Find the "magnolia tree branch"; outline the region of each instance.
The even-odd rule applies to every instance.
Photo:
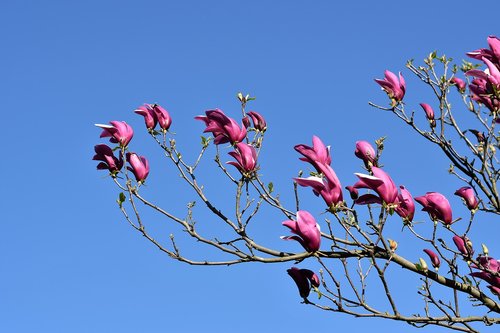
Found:
[[[113,121],[108,125],[97,124],[103,131],[100,137],[109,137],[115,148],[102,144],[95,146],[98,169],[107,170],[119,191],[118,206],[128,224],[159,249],[173,259],[192,265],[232,265],[250,262],[307,264],[314,263],[320,267],[319,275],[307,268],[290,267],[287,271],[297,285],[303,303],[325,310],[361,317],[376,317],[406,322],[415,327],[440,326],[463,332],[476,332],[479,324],[492,325],[500,322],[500,305],[496,300],[500,293],[500,262],[489,256],[489,250],[483,245],[481,254],[475,254],[469,235],[477,212],[500,214],[500,199],[496,183],[500,173],[496,156],[499,142],[495,127],[500,104],[500,56],[500,39],[488,37],[489,48],[468,52],[469,56],[485,63],[489,70],[483,72],[470,62],[464,62],[461,67],[452,64],[452,59],[431,53],[420,67],[412,61],[407,62],[408,71],[430,89],[435,98],[436,113],[430,104],[421,102],[423,113],[407,112],[403,101],[406,91],[406,83],[402,75],[386,71],[385,78],[376,80],[391,100],[389,108],[369,102],[375,108],[391,112],[431,144],[438,146],[451,163],[449,172],[467,185],[454,192],[463,200],[470,212],[469,218],[453,218],[451,205],[445,195],[433,191],[414,198],[406,187],[397,185],[380,165],[385,139],[376,140],[376,149],[367,141],[356,142],[355,155],[362,160],[365,173],[356,173],[358,181],[344,190],[333,168],[329,148],[317,137],[313,137],[313,145],[297,144],[295,149],[311,169],[307,178],[302,170],[291,180],[295,208],[285,206],[272,182],[265,182],[258,163],[268,125],[260,113],[245,110],[252,97],[238,93],[242,116],[241,123],[216,109],[194,118],[203,122],[208,137],[202,136],[201,148],[190,164],[179,149],[170,128],[173,120],[164,108],[156,104],[145,104],[134,111],[145,120],[147,132],[179,175],[181,183],[193,194],[193,201],[188,202],[184,216],[174,213],[171,207],[161,207],[150,198],[144,184],[149,174],[148,159],[131,151],[129,146],[134,130],[124,121]],[[264,207],[274,210],[286,221],[278,220],[293,233],[281,239],[295,241],[303,250],[295,252],[281,250],[277,242],[261,242],[255,230],[266,226],[250,222],[258,220]],[[227,181],[218,195],[228,193],[224,205],[216,204],[207,191],[208,182],[201,177],[198,168],[205,164],[214,146],[213,166]],[[398,242],[388,238],[387,223],[402,222],[401,238],[411,238],[421,246],[431,265],[424,258],[408,258],[397,252]],[[324,220],[318,222],[300,201],[301,187],[311,188],[314,194],[325,203]],[[411,283],[414,276],[415,297],[422,300],[421,306],[408,311],[401,302],[402,296],[395,292],[395,280]],[[450,102],[453,85],[457,88],[459,96],[475,123],[470,124],[454,114]],[[168,240],[150,229],[149,214],[146,209],[164,218],[171,233]],[[200,250],[196,252],[197,259],[185,253],[174,233],[182,230],[181,239],[193,239]],[[432,223],[421,229],[414,224],[415,200],[428,214]],[[196,201],[202,202],[211,216],[201,222],[194,219]],[[205,227],[209,223],[216,228],[218,235],[210,235]],[[461,70],[469,78],[465,81],[457,76]],[[318,301],[312,300],[310,291],[317,293]],[[205,254],[203,247],[212,249],[212,255]]]
[[[439,57],[434,51],[424,60],[425,66],[415,66],[412,60],[407,63],[408,69],[431,88],[438,101],[439,109],[439,116],[434,115],[434,111],[427,112],[429,124],[429,129],[424,129],[416,124],[413,111],[410,117],[405,111],[404,103],[394,104],[388,108],[369,102],[370,105],[379,109],[393,112],[399,118],[409,125],[420,135],[439,147],[452,163],[450,171],[474,188],[476,192],[481,191],[488,200],[487,204],[483,202],[480,209],[491,213],[500,214],[500,201],[496,183],[499,174],[498,163],[495,157],[498,144],[498,138],[495,134],[495,129],[497,113],[497,109],[489,110],[485,115],[480,106],[473,106],[474,95],[467,95],[464,89],[456,83],[457,79],[466,84],[455,75],[460,69],[456,66],[452,66],[452,75],[447,77],[452,59],[443,56]],[[487,131],[486,135],[478,129],[462,129],[453,114],[451,106],[448,100],[449,89],[456,84],[459,93],[469,110],[479,121],[479,125]],[[464,73],[470,72],[474,66],[466,62],[461,69]],[[443,65],[443,72],[442,76],[436,73],[436,60]],[[451,136],[447,136],[447,129],[451,130],[459,139],[458,143],[452,140]],[[466,135],[467,132],[475,136],[476,144]],[[455,174],[454,168],[458,168],[461,174]],[[464,151],[459,154],[458,149]],[[474,166],[480,164],[479,168]]]

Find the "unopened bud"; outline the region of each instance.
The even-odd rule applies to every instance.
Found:
[[[486,257],[487,256],[489,255],[489,251],[486,245],[484,244],[482,244],[482,247],[483,253]]]
[[[237,97],[240,101],[241,102],[243,103],[245,100],[245,99],[242,93],[240,92],[238,92]]]
[[[423,258],[419,258],[419,263],[417,264],[416,265],[418,269],[424,272],[427,272],[428,270],[428,266],[426,262]]]
[[[398,247],[398,243],[395,241],[391,239],[387,240],[389,241],[389,245],[391,250],[392,251],[394,252],[397,248]]]
[[[467,247],[467,248],[469,251],[469,253],[473,253],[473,245],[472,241],[468,238],[466,238],[466,242],[465,243]]]

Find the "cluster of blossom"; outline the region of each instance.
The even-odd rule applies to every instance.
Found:
[[[473,264],[472,267],[479,270],[478,272],[469,273],[471,276],[479,278],[487,282],[489,285],[487,286],[491,291],[494,295],[500,296],[500,263],[497,259],[490,257],[486,255],[481,255],[476,258],[477,264]]]
[[[377,165],[378,161],[377,153],[368,141],[357,141],[354,154],[362,160],[370,174],[355,173],[359,180],[354,185],[346,187],[355,203],[359,205],[372,204],[380,204],[391,212],[396,212],[406,222],[412,222],[415,210],[415,204],[409,191],[403,186],[397,187],[391,177]],[[252,123],[256,131],[264,132],[267,127],[264,117],[256,112],[247,112],[248,117],[243,118],[241,127],[234,119],[227,116],[219,109],[206,111],[204,116],[198,116],[194,119],[202,120],[206,126],[204,132],[212,133],[215,144],[229,143],[235,150],[227,153],[236,160],[227,162],[237,168],[245,178],[251,178],[257,169],[257,154],[254,145],[242,141],[247,140],[247,129]],[[312,188],[314,195],[322,197],[329,211],[341,210],[345,208],[341,183],[331,165],[330,148],[325,145],[320,138],[314,135],[312,147],[303,144],[295,145],[294,149],[302,155],[301,160],[309,163],[315,170],[315,175],[305,178],[293,178],[300,186]],[[111,121],[109,125],[96,124],[103,129],[100,137],[110,137],[110,142],[119,145],[114,149],[119,149],[119,157],[115,156],[111,147],[101,144],[95,146],[96,154],[93,159],[100,161],[96,169],[108,170],[114,178],[123,167],[123,155],[129,164],[127,168],[133,173],[137,182],[144,182],[149,173],[149,164],[147,159],[132,152],[127,152],[133,133],[132,127],[123,121]],[[313,253],[320,249],[321,239],[320,227],[310,212],[302,210],[297,212],[295,220],[284,221],[283,225],[289,228],[294,235],[281,238],[285,240],[296,240],[307,251]],[[415,198],[434,221],[442,221],[446,226],[452,223],[451,207],[444,195],[436,192],[430,192],[422,196]],[[147,130],[152,133],[158,123],[163,131],[167,131],[172,121],[167,111],[157,104],[145,104],[134,111],[143,116]],[[297,284],[301,297],[307,297],[311,287],[319,287],[319,281],[316,274],[306,269],[300,269],[293,267],[287,271]],[[455,194],[463,198],[469,208],[473,210],[477,208],[478,202],[471,188],[465,187],[457,190]],[[434,267],[439,267],[439,258],[429,249],[423,250],[430,256]],[[374,192],[358,196],[358,189],[368,189]]]
[[[237,161],[226,162],[236,167],[244,177],[250,179],[257,169],[257,153],[255,147],[251,144],[247,142],[243,142],[247,137],[247,128],[251,126],[250,119],[255,130],[262,133],[266,131],[267,127],[266,121],[259,113],[252,111],[248,112],[246,116],[242,120],[241,127],[234,119],[227,116],[220,109],[210,110],[205,112],[205,116],[198,116],[194,118],[203,121],[206,126],[204,132],[209,132],[213,134],[215,145],[229,143],[234,147],[234,151],[227,153]]]
[[[468,237],[464,236],[454,236],[453,240],[457,248],[467,262],[471,263],[471,267],[480,271],[470,273],[469,275],[484,280],[490,285],[486,286],[491,290],[492,293],[500,297],[500,262],[496,259],[489,256],[487,247],[483,244],[483,253],[479,255],[473,260],[474,251],[472,243]]]
[[[347,188],[354,205],[379,204],[391,216],[394,212],[401,217],[404,223],[411,223],[414,217],[416,200],[434,222],[442,222],[447,228],[454,222],[450,203],[443,194],[436,192],[429,192],[424,195],[413,198],[410,192],[402,185],[398,187],[386,171],[379,166],[377,152],[368,141],[357,141],[354,154],[363,161],[368,174],[356,173],[358,181]],[[234,160],[226,163],[235,166],[245,180],[250,180],[255,176],[258,169],[255,142],[249,142],[247,130],[251,125],[257,133],[265,133],[267,126],[264,116],[252,111],[245,114],[240,124],[234,119],[227,116],[219,109],[205,111],[205,116],[194,117],[206,124],[204,131],[212,134],[216,145],[228,143],[233,150],[228,153]],[[310,187],[315,195],[322,198],[331,213],[347,209],[340,180],[331,166],[330,150],[319,137],[313,136],[311,147],[301,143],[293,148],[301,155],[300,160],[309,163],[314,169],[310,177],[293,179],[301,187]],[[109,125],[95,124],[103,130],[100,137],[110,137],[110,142],[118,145],[114,149],[104,144],[96,145],[94,160],[100,161],[96,169],[109,171],[112,177],[116,177],[124,165],[124,157],[128,163],[127,169],[133,173],[137,182],[143,183],[149,174],[149,164],[146,158],[128,151],[128,145],[133,136],[133,129],[123,121],[111,121]],[[500,80],[500,39],[491,36],[487,39],[491,49],[481,49],[467,53],[471,57],[483,61],[489,69],[485,71],[471,70],[465,74],[474,77],[469,87],[473,99],[489,108],[495,115],[499,108]],[[473,260],[473,251],[471,241],[465,236],[454,235],[453,241],[465,260],[473,262],[472,267],[480,271],[471,273],[471,276],[485,280],[493,293],[500,295],[500,263],[485,253]],[[320,227],[311,213],[301,210],[296,213],[296,220],[286,220],[282,224],[290,229],[294,235],[281,237],[285,240],[295,240],[308,252],[313,253],[320,250],[321,242],[321,234]],[[134,111],[143,116],[147,130],[156,135],[155,128],[158,124],[165,135],[172,122],[169,113],[158,104],[145,104]],[[393,108],[402,103],[406,90],[406,83],[401,73],[397,76],[386,69],[385,78],[375,80],[387,94]],[[310,270],[293,267],[288,269],[288,273],[296,283],[301,297],[307,298],[311,288],[319,287],[319,280],[316,274]],[[474,213],[478,208],[479,202],[472,187],[461,187],[454,194],[461,197],[470,211]],[[428,103],[420,103],[431,128],[436,126],[434,111]],[[424,249],[435,269],[440,267],[440,257],[430,249]],[[466,83],[458,77],[453,77],[449,80],[461,93],[465,93]],[[428,270],[424,259],[420,259],[419,267],[424,270]],[[390,240],[390,246],[393,251],[398,247],[396,242]],[[358,189],[368,189],[368,193],[359,195]],[[118,158],[112,151],[119,149]],[[479,131],[476,135],[480,139]]]
[[[128,146],[134,134],[132,127],[123,121],[110,121],[110,125],[102,124],[95,124],[103,130],[100,137],[110,137],[110,142],[119,145],[114,149],[104,144],[95,145],[95,153],[93,160],[102,161],[98,164],[97,169],[102,170],[108,170],[113,178],[119,173],[123,166],[123,156],[129,164],[126,168],[133,173],[137,182],[143,183],[149,174],[149,162],[144,156],[140,156],[133,152],[128,152]],[[153,132],[158,124],[164,133],[171,127],[172,120],[167,110],[157,104],[144,104],[135,110],[135,113],[143,116],[147,130]],[[112,152],[119,148],[118,159]]]
[[[465,75],[473,77],[472,81],[469,85],[469,89],[473,100],[485,106],[496,116],[500,108],[500,39],[495,36],[488,36],[487,41],[490,49],[482,48],[465,54],[474,59],[482,61],[487,67],[484,71],[476,69],[468,70]],[[406,83],[401,73],[399,73],[399,77],[386,69],[384,79],[374,79],[387,94],[391,100],[391,105],[394,107],[399,104],[403,100],[406,90]],[[436,126],[432,107],[426,103],[420,103],[432,128]],[[465,81],[455,76],[450,79],[450,84],[455,85],[460,93],[464,93],[467,85]],[[500,121],[497,117],[496,122]]]
[[[313,138],[313,146],[311,147],[304,144],[295,145],[294,149],[302,155],[301,160],[310,163],[315,169],[319,176],[314,175],[306,178],[293,178],[300,186],[307,187],[311,187],[316,196],[321,196],[329,209],[335,210],[338,206],[343,206],[343,196],[341,184],[336,174],[330,165],[331,163],[330,148],[325,146],[321,139],[315,136]]]
[[[496,114],[500,108],[500,39],[494,36],[490,36],[486,39],[489,45],[489,49],[483,48],[467,53],[468,56],[474,59],[481,60],[488,68],[484,71],[474,69],[467,72],[465,74],[474,78],[469,85],[472,99],[486,106],[491,112]]]
[[[362,160],[370,174],[355,173],[359,180],[355,185],[345,187],[356,205],[381,204],[391,212],[396,212],[407,223],[413,220],[415,209],[414,200],[423,206],[422,211],[426,211],[434,222],[440,221],[446,226],[453,224],[452,211],[449,201],[443,194],[436,192],[429,192],[413,199],[409,191],[403,186],[399,186],[399,191],[391,177],[377,165],[377,155],[374,148],[367,141],[357,141],[355,155]],[[331,162],[330,150],[318,137],[313,136],[313,146],[298,145],[294,148],[304,156],[301,160],[308,162],[316,169],[317,174],[306,178],[293,178],[299,185],[312,188],[315,195],[323,198],[329,210],[341,209],[344,205],[340,181],[330,166]],[[484,71],[474,69],[467,71],[466,75],[475,77],[469,85],[472,99],[484,105],[496,115],[500,107],[500,39],[491,35],[487,40],[490,48],[476,50],[466,54],[470,57],[483,61],[488,68]],[[301,210],[297,215],[297,221],[286,221],[282,223],[297,235],[283,238],[297,240],[308,251],[319,250],[320,240],[319,226],[310,213]],[[474,267],[481,271],[470,274],[489,283],[488,288],[495,294],[500,296],[500,265],[497,260],[486,255],[477,257]],[[375,79],[391,100],[391,106],[395,107],[403,100],[406,90],[406,83],[401,72],[397,75],[386,69],[384,79]],[[297,284],[301,297],[307,297],[310,287],[314,285],[310,271],[294,268],[288,272]],[[461,187],[454,194],[462,198],[468,209],[475,213],[480,203],[471,187]],[[470,260],[473,254],[471,243],[467,237],[455,235],[453,241],[466,260]],[[431,128],[436,126],[434,109],[427,103],[420,103]],[[460,93],[464,93],[467,85],[464,80],[454,76],[450,80],[450,85],[455,85]],[[438,269],[440,265],[440,257],[430,249],[423,249],[429,257],[434,268]],[[359,196],[357,191],[363,187],[374,192]],[[427,264],[421,258],[419,267],[427,271]],[[480,142],[483,133],[472,131]],[[306,285],[309,288],[307,294],[304,290]],[[393,242],[395,250],[397,243]]]
[[[230,143],[234,150],[228,153],[237,161],[226,162],[237,168],[245,177],[250,178],[257,169],[257,152],[253,145],[243,142],[247,137],[247,129],[253,122],[253,129],[258,132],[264,133],[267,128],[266,120],[258,113],[251,110],[242,120],[243,126],[239,126],[235,120],[227,116],[219,109],[205,111],[206,116],[198,116],[194,119],[202,120],[206,125],[204,132],[210,132],[214,137],[214,144]],[[146,158],[131,152],[125,152],[133,136],[133,128],[124,121],[111,121],[110,125],[95,124],[103,130],[100,137],[110,137],[111,142],[119,145],[114,149],[104,144],[95,145],[96,154],[92,159],[101,161],[96,168],[100,170],[108,170],[114,178],[123,167],[123,155],[129,164],[127,168],[133,173],[137,182],[144,182],[149,173],[149,164]],[[148,132],[155,134],[157,124],[163,133],[167,132],[171,126],[172,120],[167,110],[157,104],[144,104],[134,111],[144,117],[145,125]],[[112,152],[116,149],[121,149],[118,158]]]
[[[409,191],[403,186],[397,187],[391,177],[383,170],[377,166],[377,155],[374,148],[366,141],[356,141],[355,156],[362,159],[370,174],[354,173],[359,179],[353,186],[346,186],[355,204],[359,205],[374,204],[380,204],[391,214],[395,212],[407,223],[412,222],[415,211],[415,201],[422,205],[422,211],[426,211],[434,222],[441,221],[446,227],[453,223],[451,204],[443,194],[436,192],[429,192],[424,195],[413,198]],[[342,210],[345,206],[340,182],[331,166],[331,159],[330,150],[318,137],[313,136],[313,147],[302,144],[295,146],[295,150],[304,156],[299,159],[309,163],[315,168],[317,175],[306,178],[293,178],[299,185],[312,188],[314,194],[323,198],[329,211]],[[291,229],[293,236],[282,237],[282,239],[298,241],[306,251],[311,252],[319,251],[321,239],[320,228],[313,216],[307,211],[303,210],[298,212],[296,221],[290,220],[284,221],[283,225]],[[456,191],[455,195],[460,196],[471,211],[475,211],[478,206],[478,201],[471,187],[462,187]],[[439,269],[440,259],[430,248],[423,251],[428,254],[434,267]],[[297,282],[299,273],[295,271],[292,276],[297,283],[300,292],[303,296],[303,282],[309,280],[301,278],[302,285]],[[358,189],[370,189],[374,193],[367,193],[359,196]],[[421,266],[427,266],[423,262]]]

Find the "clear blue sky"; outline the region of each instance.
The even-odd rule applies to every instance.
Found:
[[[92,124],[124,119],[137,129],[133,149],[152,157],[150,184],[146,190],[167,206],[182,209],[189,198],[144,132],[142,119],[131,111],[140,104],[158,102],[167,108],[174,119],[173,129],[187,155],[194,154],[203,126],[192,118],[210,108],[219,107],[232,116],[239,116],[236,94],[239,90],[257,96],[251,108],[265,115],[270,124],[263,168],[266,180],[274,180],[280,193],[290,191],[290,180],[303,165],[292,148],[296,143],[309,143],[314,133],[332,146],[334,167],[345,186],[355,181],[353,173],[361,171],[353,153],[355,140],[373,140],[386,134],[389,138],[384,160],[391,175],[418,195],[432,189],[450,193],[461,185],[445,173],[448,164],[409,133],[405,127],[389,115],[369,108],[367,101],[388,102],[372,78],[383,76],[384,69],[403,70],[407,58],[420,59],[436,48],[459,60],[467,51],[486,46],[486,36],[500,33],[496,12],[500,12],[499,2],[431,1],[408,2],[398,1],[183,1],[43,1],[13,0],[0,3],[0,29],[2,38],[0,94],[2,105],[0,139],[2,152],[2,208],[0,242],[0,332],[224,332],[321,331],[406,329],[409,333],[417,330],[401,324],[326,313],[300,304],[295,286],[285,273],[290,264],[269,266],[253,264],[227,268],[190,267],[170,260],[127,226],[114,203],[117,191],[91,159],[100,131]],[[408,102],[416,106],[428,95],[406,71],[408,81]],[[152,221],[162,232],[183,235],[155,217]],[[499,228],[485,219],[481,235],[498,234]],[[262,218],[261,225],[280,229],[281,220]],[[500,253],[499,245],[489,242],[490,251]],[[302,191],[305,202],[312,201],[309,191]],[[416,290],[417,284],[403,285],[399,288]],[[292,244],[277,245],[299,251]],[[200,212],[199,221],[209,217]],[[320,205],[311,210],[318,214]]]

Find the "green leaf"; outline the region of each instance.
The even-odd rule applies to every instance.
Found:
[[[272,193],[274,190],[274,186],[272,182],[271,181],[268,185],[268,189],[269,193]]]
[[[117,202],[120,208],[122,207],[123,203],[124,201],[125,203],[126,198],[125,194],[122,192],[120,192],[118,197]]]

